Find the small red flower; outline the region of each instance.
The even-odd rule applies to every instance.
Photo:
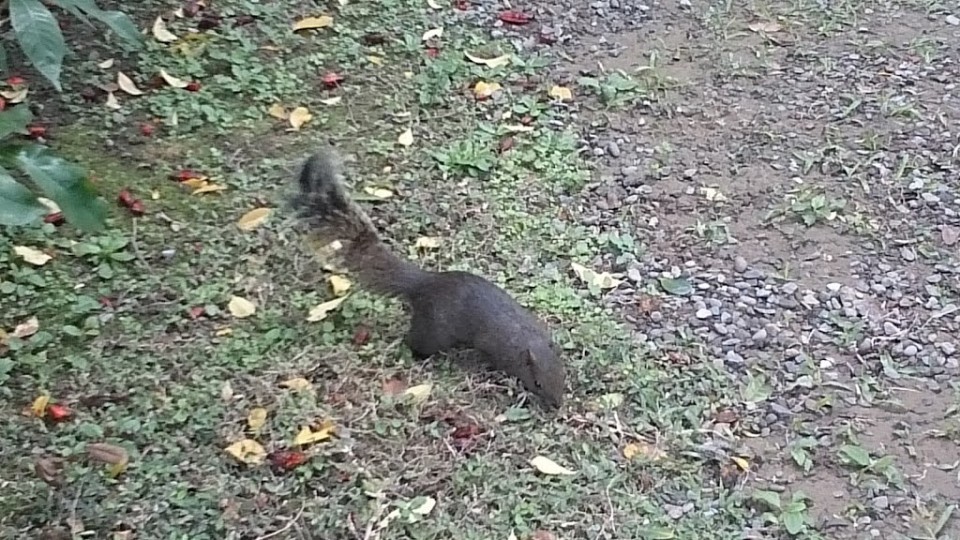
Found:
[[[192,320],[196,320],[206,312],[203,306],[197,306],[190,308],[189,313],[188,311],[189,316]]]
[[[56,212],[48,214],[44,217],[43,221],[46,223],[52,224],[56,226],[60,226],[65,222],[65,218],[62,212]]]
[[[68,420],[72,417],[72,412],[65,406],[58,404],[55,404],[47,406],[47,414],[50,419],[55,422],[60,422]]]
[[[155,131],[155,126],[150,123],[144,123],[140,125],[140,130],[143,135],[148,137],[152,136]]]

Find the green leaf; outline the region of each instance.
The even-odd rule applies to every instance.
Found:
[[[0,174],[0,225],[13,226],[20,226],[30,224],[37,221],[47,213],[46,207],[38,201],[35,195],[28,189],[3,170]]]
[[[0,139],[4,139],[15,133],[20,133],[24,131],[29,123],[33,118],[33,114],[26,105],[19,105],[0,112]]]
[[[868,452],[861,447],[853,445],[843,445],[839,450],[840,455],[853,463],[862,467],[866,467],[870,465],[871,459]]]
[[[63,61],[66,51],[65,41],[56,20],[50,11],[38,0],[10,0],[8,5],[10,14],[11,24],[17,39],[25,55],[39,72],[46,77],[58,91],[63,91],[60,79]]]
[[[68,12],[80,20],[87,25],[92,27],[93,26],[91,22],[77,6],[74,0],[49,0],[55,5]]]
[[[769,510],[779,510],[781,507],[780,495],[776,492],[764,490],[755,490],[750,495],[750,499],[763,503]]]
[[[806,519],[804,513],[798,512],[787,512],[782,515],[782,521],[785,528],[789,534],[796,535],[803,531]]]
[[[684,296],[690,294],[693,290],[692,285],[685,278],[673,278],[661,277],[659,280],[660,286],[668,293],[679,296]]]
[[[19,168],[26,173],[47,196],[59,205],[67,221],[86,231],[96,231],[102,228],[106,213],[105,203],[98,197],[82,168],[61,158],[43,146],[33,145],[18,149],[13,160]]]
[[[142,36],[138,28],[129,17],[125,13],[118,11],[105,11],[100,8],[94,0],[58,0],[61,2],[66,2],[75,6],[91,17],[103,23],[120,38],[129,44],[135,46],[140,46],[142,43]]]

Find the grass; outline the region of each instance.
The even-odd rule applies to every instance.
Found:
[[[134,534],[140,538],[497,538],[529,538],[539,529],[563,538],[740,538],[750,511],[729,481],[733,452],[706,449],[714,414],[741,405],[739,389],[707,359],[694,338],[679,341],[675,350],[653,351],[635,342],[600,296],[575,279],[569,263],[612,265],[639,255],[642,246],[615,233],[581,225],[575,210],[559,203],[576,195],[590,175],[576,148],[572,119],[546,96],[553,82],[535,76],[551,59],[516,55],[509,66],[489,69],[466,60],[464,50],[488,58],[511,49],[451,14],[403,0],[338,7],[333,28],[299,35],[289,32],[290,21],[316,12],[310,5],[220,1],[221,26],[171,47],[152,42],[144,52],[116,63],[145,88],[158,69],[202,84],[200,92],[154,87],[142,99],[119,95],[123,108],[113,112],[65,93],[60,104],[70,121],[57,126],[53,143],[89,167],[106,198],[128,187],[148,205],[143,219],[116,210],[105,233],[83,237],[69,227],[3,231],[0,237],[1,326],[8,331],[33,316],[40,330],[25,339],[9,338],[0,357],[1,476],[0,537],[36,537],[40,530],[70,530],[76,537]],[[363,203],[397,250],[434,269],[469,269],[497,281],[553,324],[571,373],[569,404],[559,415],[548,415],[524,398],[514,380],[459,368],[446,357],[416,363],[401,343],[406,319],[400,304],[357,291],[319,323],[305,320],[309,309],[332,298],[325,273],[303,245],[282,204],[296,166],[314,147],[331,139],[354,159],[348,163],[354,188],[388,188],[393,197]],[[298,431],[332,420],[337,435],[305,448],[306,463],[291,469],[236,462],[224,449],[240,439],[256,440],[272,455],[290,448]],[[113,78],[95,64],[119,52],[89,43],[71,79],[73,91]],[[130,453],[129,464],[117,476],[86,457],[89,443],[115,444]],[[168,177],[184,168],[199,171],[226,191],[195,196]],[[276,103],[309,108],[315,118],[297,133],[266,113]],[[21,413],[41,394],[69,408],[71,417],[58,423]],[[245,233],[234,225],[245,212],[264,205],[275,210],[265,225]],[[14,245],[31,245],[55,256],[48,264],[34,268],[11,254]],[[574,476],[543,476],[528,464],[539,454],[577,471]],[[479,79],[499,81],[505,88],[491,100],[475,102],[469,88]],[[441,24],[445,31],[437,58],[425,57],[420,34]],[[419,404],[392,395],[390,389],[431,383],[431,393]],[[36,459],[62,458],[51,486],[33,470]],[[255,303],[256,314],[239,320],[227,308],[233,295]],[[640,90],[622,77],[598,88],[616,97]],[[161,11],[152,1],[134,9],[144,27]],[[331,70],[345,75],[342,87],[326,89],[319,78]],[[415,240],[422,236],[440,237],[439,250],[416,249]],[[259,407],[268,413],[264,425],[252,428],[248,416]],[[171,22],[171,30],[185,37],[194,20]],[[296,392],[281,383],[306,378],[312,388]],[[404,148],[396,139],[410,127],[414,143]],[[623,450],[632,443],[645,450],[628,460]],[[230,22],[250,14],[255,24],[235,26]],[[517,130],[524,116],[535,131]],[[143,135],[143,124],[156,125],[154,135]]]

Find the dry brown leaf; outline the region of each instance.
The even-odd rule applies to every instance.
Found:
[[[32,316],[25,322],[17,325],[11,335],[16,338],[23,339],[34,335],[39,329],[39,322],[37,317]]]
[[[395,396],[404,392],[407,388],[406,382],[401,379],[390,379],[382,383],[382,391],[384,395]]]
[[[155,39],[164,43],[171,43],[177,41],[179,38],[168,30],[162,17],[158,16],[154,22],[152,29],[152,33]]]
[[[211,182],[204,180],[199,180],[197,187],[191,192],[191,195],[200,195],[198,194],[217,192],[226,190],[226,186],[215,184]],[[187,182],[183,182],[182,184],[187,184]],[[193,180],[197,180],[199,179],[191,179]]]
[[[265,424],[267,419],[267,410],[261,407],[251,409],[248,415],[247,422],[250,429],[254,431],[260,430]]]
[[[59,458],[37,458],[34,463],[34,469],[38,477],[46,483],[55,487],[59,487],[63,485],[63,480],[61,476],[61,467],[63,460]]]
[[[162,68],[160,71],[160,75],[169,86],[176,88],[186,88],[189,84],[189,82],[172,76],[164,70]]]
[[[266,456],[266,451],[260,443],[251,439],[243,439],[232,444],[224,450],[239,461],[250,465],[254,465],[262,463]]]
[[[285,120],[289,117],[289,113],[287,111],[285,107],[278,103],[271,106],[268,110],[268,114],[273,117],[281,120]]]
[[[313,117],[313,116],[306,107],[301,106],[294,109],[289,116],[289,122],[293,131],[299,131],[303,125],[310,121]]]
[[[544,456],[537,456],[530,460],[530,464],[543,474],[552,475],[574,475],[575,472],[558,464],[552,460]]]
[[[316,322],[324,320],[330,312],[334,310],[342,304],[345,299],[350,295],[346,295],[320,304],[310,310],[307,319],[308,322]]]
[[[510,63],[510,55],[503,55],[493,58],[484,58],[472,55],[469,53],[465,53],[465,56],[471,61],[478,64],[484,65],[491,68],[495,68],[505,66]]]
[[[569,88],[555,85],[548,92],[549,96],[557,100],[562,101],[570,101],[573,99],[572,92]]]
[[[30,411],[34,416],[41,418],[45,415],[46,408],[49,403],[50,399],[50,395],[39,395],[34,401],[31,405]]]
[[[262,225],[271,214],[272,210],[268,208],[257,208],[246,213],[238,220],[237,225],[238,228],[243,231],[250,231]]]
[[[419,249],[435,249],[440,247],[441,238],[435,237],[421,237],[416,240],[415,247]]]
[[[336,429],[335,425],[332,420],[325,420],[317,430],[313,430],[308,426],[304,426],[296,436],[293,442],[294,445],[301,446],[323,441],[329,439],[335,433]]]
[[[478,99],[487,99],[503,87],[497,82],[489,83],[482,81],[476,83],[473,89],[474,96]]]
[[[90,458],[97,461],[110,465],[108,472],[109,476],[116,477],[126,470],[129,460],[129,456],[126,450],[122,447],[106,443],[93,443],[87,445],[87,451]]]
[[[256,306],[248,300],[244,298],[233,295],[228,305],[228,309],[235,318],[245,318],[253,315],[256,311]]]
[[[778,32],[782,30],[782,26],[778,23],[773,21],[756,21],[749,24],[748,27],[751,30],[755,32],[772,33]]]
[[[741,457],[735,456],[730,457],[737,465],[742,471],[748,472],[750,468],[749,461]]]
[[[114,110],[118,110],[122,108],[116,96],[113,92],[109,92],[107,98],[106,103],[106,107]]]
[[[638,456],[641,456],[649,460],[658,460],[665,457],[665,453],[657,447],[641,441],[642,442],[628,443],[623,449],[623,454],[626,459],[631,460]]]
[[[403,393],[404,396],[409,398],[412,403],[422,403],[427,400],[432,390],[432,384],[428,383],[408,387]]]
[[[21,257],[26,262],[32,265],[39,266],[44,265],[52,259],[51,256],[39,250],[25,246],[15,246],[14,249],[15,254]]]
[[[352,284],[350,280],[343,276],[339,275],[332,275],[329,279],[332,291],[335,296],[341,296],[349,290]]]
[[[443,33],[443,28],[435,28],[425,32],[422,36],[422,41],[428,41],[432,39],[441,37]]]
[[[292,29],[294,32],[308,29],[316,29],[329,27],[333,25],[334,20],[332,16],[324,15],[320,16],[307,17],[297,21],[292,25]]]
[[[302,377],[295,378],[289,379],[280,383],[280,386],[296,391],[302,391],[312,389],[312,383],[308,380]]]
[[[27,87],[17,89],[0,91],[0,95],[6,100],[8,104],[14,104],[23,102],[27,96],[29,91]]]
[[[117,83],[120,89],[130,95],[138,96],[143,95],[144,92],[138,88],[134,82],[128,76],[122,72],[118,72],[117,77]]]
[[[387,199],[391,198],[394,194],[391,190],[383,188],[364,187],[364,192],[380,199]]]
[[[408,147],[413,144],[414,140],[412,129],[408,128],[398,137],[397,142],[404,147]]]

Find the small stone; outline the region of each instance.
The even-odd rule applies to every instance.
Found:
[[[955,26],[960,26],[960,20],[957,16],[950,14],[952,15],[947,15],[945,18],[945,22],[950,25]]]
[[[878,510],[886,510],[889,506],[889,500],[887,496],[877,496],[871,501],[873,506]]]
[[[902,355],[909,357],[912,357],[917,355],[919,351],[917,345],[911,344],[904,347]]]
[[[704,308],[697,310],[696,315],[697,319],[708,319],[712,317],[713,315],[712,311],[708,309]]]
[[[914,251],[910,248],[905,246],[900,249],[900,254],[903,259],[908,262],[912,262],[916,260],[916,255]]]
[[[736,256],[734,260],[734,270],[738,273],[742,273],[746,271],[748,267],[748,263],[747,263],[746,259],[741,256]]]
[[[606,151],[610,156],[615,157],[619,157],[621,154],[621,150],[618,144],[614,141],[610,141],[606,147]]]

